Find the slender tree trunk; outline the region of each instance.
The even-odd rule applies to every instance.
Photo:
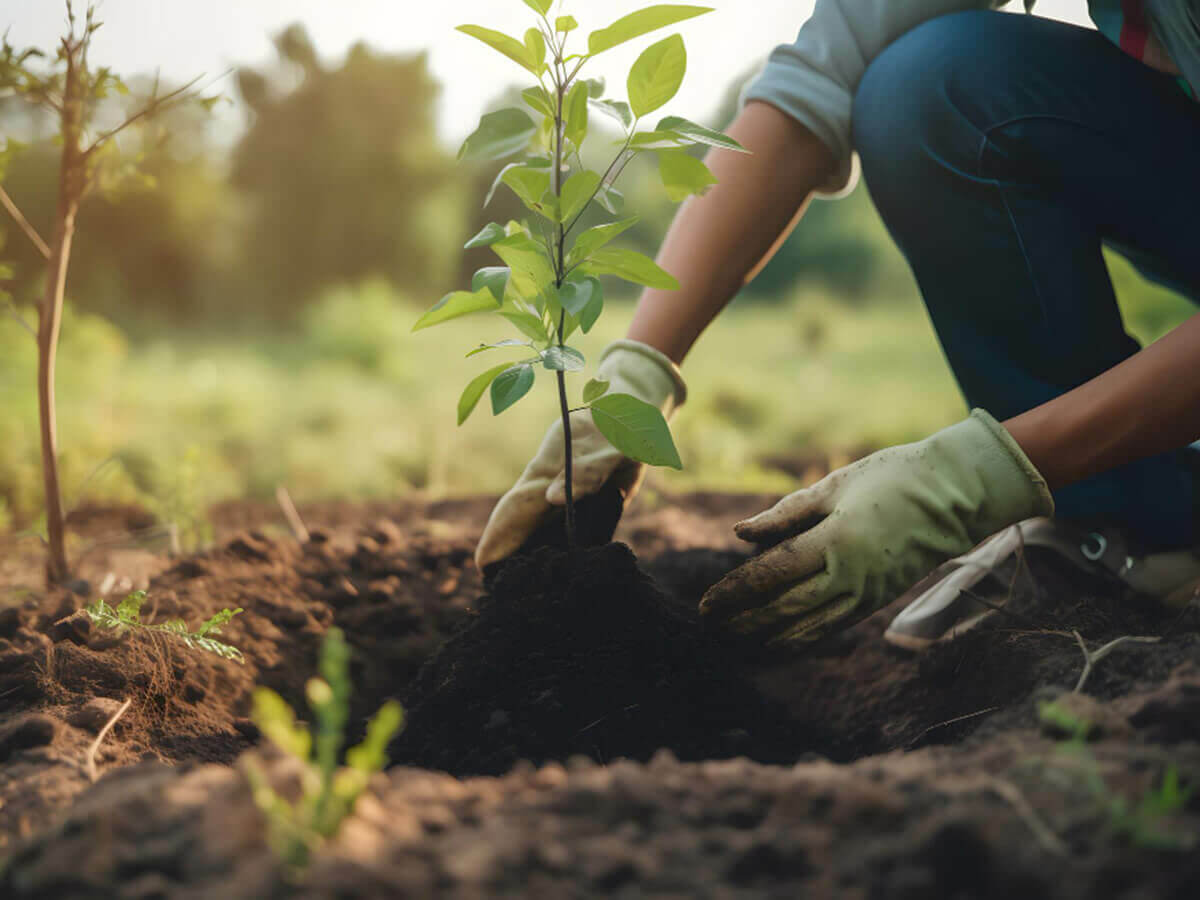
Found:
[[[67,274],[73,240],[78,203],[69,193],[69,179],[64,177],[61,189],[64,195],[60,199],[58,220],[53,240],[45,290],[39,312],[38,345],[38,390],[42,461],[48,541],[47,578],[51,584],[63,583],[70,575],[65,546],[65,521],[58,470],[55,389],[56,355],[63,309]],[[67,162],[64,150],[64,167]]]
[[[564,461],[565,496],[564,521],[568,554],[573,561],[577,550],[575,512],[573,489],[573,442],[566,386],[565,373],[561,370],[556,373],[565,444]],[[563,118],[564,87],[560,87],[557,93],[554,154],[552,175],[552,189],[556,196],[562,197],[562,181],[563,145],[565,137],[565,125]],[[556,239],[555,256],[556,288],[562,288],[565,271],[565,226],[560,223],[555,230]],[[558,343],[561,348],[564,342],[565,310],[560,315],[557,331]]]

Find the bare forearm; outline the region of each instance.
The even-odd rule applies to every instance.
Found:
[[[799,217],[810,194],[826,180],[834,162],[827,148],[804,127],[767,103],[749,103],[727,131],[751,152],[751,156],[718,149],[710,152],[706,161],[720,182],[706,195],[688,201],[676,216],[658,256],[659,264],[676,277],[682,287],[677,291],[646,290],[642,296],[627,336],[655,347],[680,363],[700,334],[786,236]]]
[[[1054,490],[1132,461],[1183,447],[1200,437],[1200,315],[1194,316],[1157,342],[1117,366],[1072,391],[1003,423]]]

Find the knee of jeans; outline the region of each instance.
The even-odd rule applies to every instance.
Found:
[[[914,170],[932,155],[944,158],[977,146],[976,133],[959,100],[986,89],[987,85],[975,85],[978,57],[992,17],[1000,14],[983,11],[967,11],[939,17],[919,25],[899,38],[874,59],[861,80],[853,104],[852,130],[854,146],[862,160],[864,175],[873,190],[883,182],[911,183]]]

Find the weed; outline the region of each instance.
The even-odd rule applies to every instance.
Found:
[[[363,742],[345,752],[346,766],[338,765],[348,720],[351,685],[349,674],[350,649],[339,629],[331,629],[322,646],[319,663],[320,677],[309,680],[305,692],[316,723],[313,731],[297,723],[293,710],[276,692],[260,687],[254,693],[252,718],[262,732],[279,748],[302,764],[299,798],[291,802],[273,788],[261,768],[248,758],[242,768],[253,792],[255,803],[267,819],[270,845],[280,860],[292,874],[301,874],[315,851],[328,839],[334,836],[372,777],[387,765],[386,745],[403,726],[403,709],[395,700],[386,702],[368,723]]]
[[[191,632],[183,619],[172,619],[160,624],[150,624],[140,621],[140,611],[147,597],[146,591],[136,591],[130,594],[115,607],[108,605],[102,597],[84,610],[93,623],[101,627],[117,631],[130,630],[164,635],[181,642],[189,648],[202,650],[239,663],[244,662],[243,654],[238,648],[217,639],[223,627],[244,610],[224,608],[199,626],[195,632]]]

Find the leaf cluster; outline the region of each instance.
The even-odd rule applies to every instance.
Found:
[[[221,610],[204,622],[193,633],[182,619],[171,619],[163,623],[153,624],[141,622],[140,612],[147,598],[146,591],[135,591],[127,596],[115,607],[108,605],[102,597],[84,609],[86,614],[96,626],[120,632],[127,630],[137,632],[162,634],[180,642],[191,649],[201,650],[240,663],[244,662],[243,654],[238,648],[217,638],[224,627],[237,615],[243,612],[242,608]]]
[[[538,17],[521,38],[474,24],[457,29],[487,45],[532,75],[537,83],[521,93],[525,105],[487,113],[459,150],[460,159],[490,162],[524,156],[501,167],[483,205],[502,188],[512,191],[532,216],[529,222],[490,223],[466,243],[466,249],[489,247],[503,265],[480,269],[469,289],[446,294],[413,325],[416,331],[479,312],[497,313],[515,327],[522,337],[480,345],[468,355],[497,350],[520,350],[525,357],[487,369],[468,384],[458,403],[458,423],[464,423],[488,391],[494,416],[505,411],[531,391],[537,371],[578,372],[587,365],[582,353],[565,343],[577,330],[587,334],[599,318],[605,304],[601,276],[612,276],[646,288],[678,290],[678,281],[643,254],[611,244],[638,219],[629,215],[570,235],[593,204],[618,217],[625,201],[615,184],[628,163],[638,155],[654,154],[667,195],[676,202],[706,191],[717,181],[703,161],[687,153],[689,147],[708,146],[744,152],[736,140],[678,116],[663,117],[652,129],[639,129],[644,120],[676,96],[687,69],[687,51],[682,37],[676,33],[643,50],[628,72],[625,100],[606,99],[604,81],[580,77],[581,69],[596,56],[632,40],[711,11],[708,7],[662,4],[636,11],[589,35],[585,52],[567,52],[578,23],[571,15],[549,19],[552,0],[522,0]],[[583,396],[599,431],[626,456],[654,465],[682,465],[661,411],[627,394],[606,395],[607,386],[593,380]],[[593,111],[615,120],[623,132],[611,164],[602,172],[590,170],[582,162],[581,149],[589,136]]]
[[[330,629],[322,645],[318,667],[320,676],[309,680],[305,692],[314,721],[312,728],[297,722],[293,709],[275,692],[263,687],[254,691],[252,717],[261,732],[281,750],[301,763],[300,797],[291,801],[272,787],[263,771],[251,759],[244,762],[244,771],[253,792],[254,801],[267,819],[270,844],[280,860],[293,872],[302,871],[321,844],[336,834],[342,822],[350,815],[371,777],[387,766],[387,746],[404,724],[403,708],[395,700],[386,702],[368,723],[364,740],[345,752],[345,765],[339,764],[349,715],[352,686],[349,674],[350,650],[340,629]]]

